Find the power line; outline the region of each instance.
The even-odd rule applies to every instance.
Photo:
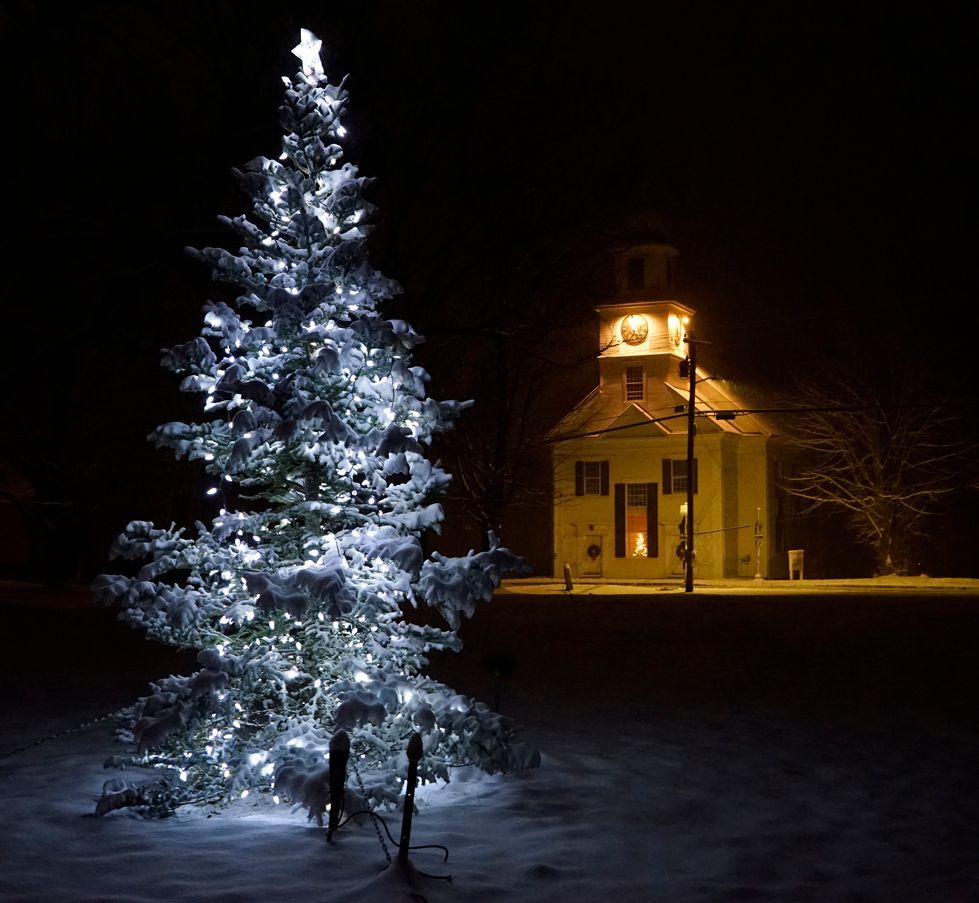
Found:
[[[694,416],[724,420],[729,420],[739,416],[748,416],[758,414],[799,413],[839,413],[867,411],[882,411],[928,409],[936,409],[967,406],[979,404],[978,399],[956,401],[911,403],[887,405],[881,404],[799,407],[747,408],[708,410],[696,411]],[[540,439],[541,444],[551,444],[581,438],[588,438],[610,433],[687,417],[688,413],[684,411],[639,422]]]

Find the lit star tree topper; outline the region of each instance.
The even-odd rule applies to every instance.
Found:
[[[300,59],[302,66],[302,72],[309,78],[317,78],[323,76],[324,72],[320,56],[322,43],[313,32],[303,28],[300,33],[300,43],[292,49],[292,53]]]
[[[278,160],[258,157],[236,174],[251,200],[251,213],[222,220],[240,236],[236,252],[215,247],[193,252],[235,296],[206,303],[200,336],[164,352],[163,365],[182,375],[181,389],[202,398],[201,422],[163,424],[150,435],[156,443],[204,466],[209,521],[196,523],[195,533],[133,520],[112,547],[117,557],[148,560],[134,576],[102,575],[93,586],[100,599],[121,605],[123,617],[158,641],[199,650],[197,672],[164,678],[128,711],[121,735],[133,749],[114,764],[156,768],[159,782],[108,781],[97,812],[130,805],[161,813],[186,803],[228,801],[256,792],[306,805],[311,817],[321,818],[328,796],[327,754],[331,738],[346,730],[366,804],[396,803],[405,777],[404,745],[414,731],[423,737],[422,780],[448,779],[450,766],[472,762],[491,772],[536,765],[538,754],[515,740],[511,722],[423,674],[430,650],[458,650],[457,626],[495,588],[504,572],[523,569],[523,561],[499,545],[459,558],[423,554],[420,538],[426,530],[438,530],[444,513],[436,500],[450,478],[425,456],[435,431],[447,428],[465,405],[427,398],[425,370],[411,363],[412,348],[422,339],[406,322],[384,318],[378,306],[400,289],[368,260],[367,234],[372,208],[363,197],[365,181],[343,157],[340,120],[348,95],[322,74],[317,38],[305,29],[296,50],[303,70],[286,83],[281,119],[285,132]],[[407,622],[402,611],[423,603],[442,615],[446,627]]]

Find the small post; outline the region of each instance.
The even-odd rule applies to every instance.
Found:
[[[760,507],[757,508],[756,520],[754,529],[754,533],[756,552],[756,571],[754,577],[757,580],[763,579],[761,571],[761,550],[763,539],[763,527],[760,514]]]
[[[418,765],[423,754],[423,747],[421,735],[416,732],[410,736],[406,752],[409,763],[401,832],[399,842],[399,860],[403,862],[407,860],[410,843],[410,838]]]
[[[797,580],[804,580],[804,550],[798,549],[788,549],[789,571],[789,580]],[[794,576],[798,573],[798,577]]]
[[[350,741],[349,736],[345,730],[339,729],[331,738],[329,745],[329,773],[330,805],[327,840],[332,842],[332,835],[337,829],[342,811],[345,790],[346,770],[350,752]]]
[[[565,585],[565,593],[572,593],[574,588],[570,563],[564,563],[563,570]]]

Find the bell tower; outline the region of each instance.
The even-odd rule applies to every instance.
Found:
[[[692,308],[673,300],[637,300],[632,302],[604,305],[594,308],[599,315],[599,359],[671,355],[681,358],[687,357],[687,348],[684,340],[691,327],[694,312]]]
[[[623,300],[636,298],[659,300],[673,297],[675,260],[679,255],[677,249],[665,242],[649,241],[621,248],[614,253],[614,279],[615,295]]]

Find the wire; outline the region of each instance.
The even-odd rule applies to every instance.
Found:
[[[40,745],[80,731],[101,722],[120,715],[125,710],[123,709],[101,715],[51,735],[46,736],[10,750],[0,753],[0,760],[10,758]]]
[[[385,832],[392,845],[399,846],[393,837],[385,819],[377,813],[367,808],[350,813],[338,826],[338,830],[343,827],[352,819],[358,816],[365,815],[370,816],[374,821],[376,828],[379,821]],[[409,845],[408,850],[441,849],[444,855],[443,862],[447,862],[449,857],[449,851],[447,847],[441,844]],[[437,880],[452,881],[452,875],[433,875],[416,868],[415,869],[420,875]],[[390,856],[388,862],[389,866],[391,862]]]
[[[388,866],[392,864],[392,859],[389,850],[377,825],[377,820],[375,817],[374,824],[375,830],[380,844],[386,858]],[[356,765],[356,757],[351,755],[350,761],[359,787],[364,800],[367,800],[367,793]],[[349,821],[350,816],[345,820]],[[385,831],[387,827],[385,823]],[[394,843],[392,838],[392,844]]]
[[[749,408],[707,410],[695,411],[695,417],[723,419],[760,414],[791,413],[821,413],[929,409],[934,409],[979,404],[979,400],[945,401],[887,405],[883,404],[852,405],[846,406]],[[689,415],[685,412],[634,423],[541,439],[541,444],[551,444],[581,438],[586,438],[686,417]]]

